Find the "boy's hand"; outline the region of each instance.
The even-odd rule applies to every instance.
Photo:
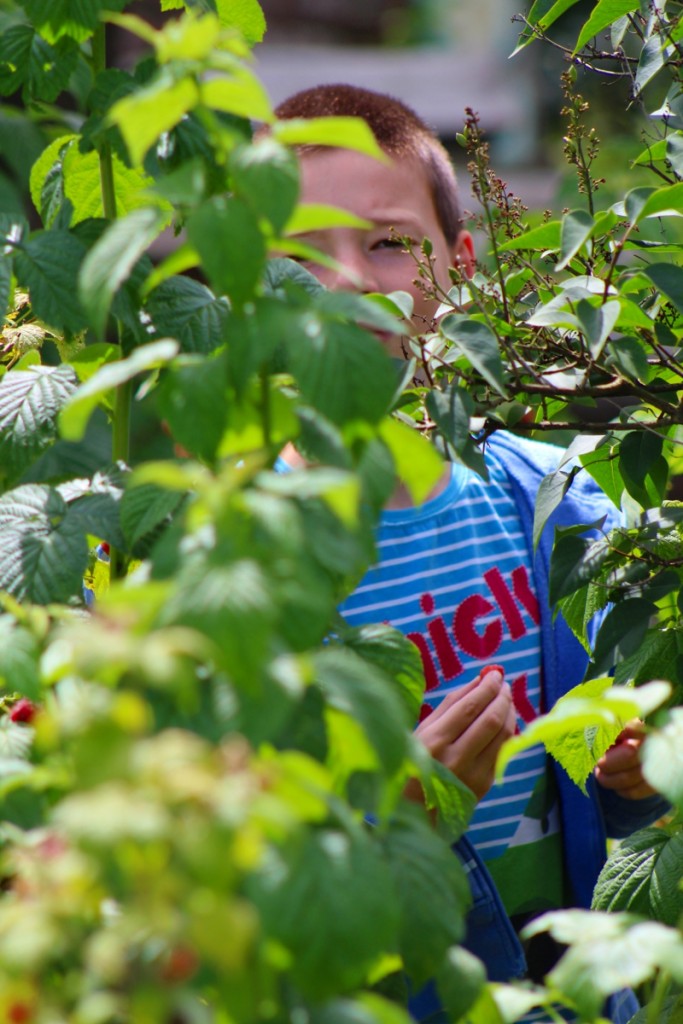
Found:
[[[654,795],[656,791],[644,780],[640,758],[640,751],[645,735],[645,729],[641,720],[635,719],[626,725],[615,742],[598,761],[595,770],[595,778],[604,788],[613,790],[626,799],[640,799]]]
[[[493,666],[486,669],[473,681],[448,695],[441,703],[417,728],[416,734],[434,757],[447,767],[481,799],[487,793],[494,781],[496,757],[503,743],[514,734],[516,726],[516,714],[509,685],[503,682],[503,673],[499,667]]]

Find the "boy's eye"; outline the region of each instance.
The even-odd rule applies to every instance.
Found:
[[[406,251],[406,245],[403,239],[396,237],[388,237],[381,239],[372,246],[373,249],[394,249],[400,251]]]

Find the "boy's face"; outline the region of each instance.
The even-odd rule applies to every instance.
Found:
[[[411,159],[381,163],[368,156],[348,150],[330,149],[302,155],[301,161],[302,202],[341,207],[370,222],[372,226],[366,229],[342,227],[313,232],[299,237],[333,258],[352,275],[353,279],[317,264],[304,264],[323,284],[332,289],[357,289],[363,292],[387,292],[402,290],[412,294],[414,301],[412,333],[420,333],[430,329],[438,301],[425,296],[415,283],[417,268],[415,258],[394,236],[411,238],[415,244],[412,251],[419,256],[419,248],[424,236],[432,241],[435,278],[446,293],[451,285],[448,273],[449,265],[459,265],[468,276],[473,271],[473,250],[471,237],[467,231],[461,231],[455,244],[449,247],[439,223],[425,174],[418,163]],[[384,340],[392,355],[404,354],[400,336]]]

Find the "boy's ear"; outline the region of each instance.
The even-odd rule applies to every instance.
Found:
[[[475,268],[475,253],[473,239],[469,231],[463,229],[459,233],[451,248],[451,257],[453,266],[461,269],[468,279],[473,276]]]

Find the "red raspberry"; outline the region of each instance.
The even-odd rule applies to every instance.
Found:
[[[22,723],[30,723],[33,719],[36,713],[37,708],[31,701],[26,698],[21,698],[13,705],[9,713],[10,721]]]
[[[109,555],[110,553],[110,545],[107,541],[102,541],[100,545],[101,550],[104,554]]]
[[[11,1004],[7,1009],[7,1021],[11,1024],[25,1024],[32,1019],[33,1015],[32,1009],[27,1003],[21,1002],[16,1002]]]
[[[179,945],[171,950],[161,972],[161,976],[164,981],[171,984],[177,984],[188,980],[197,972],[199,965],[198,957],[193,950],[185,946]]]

